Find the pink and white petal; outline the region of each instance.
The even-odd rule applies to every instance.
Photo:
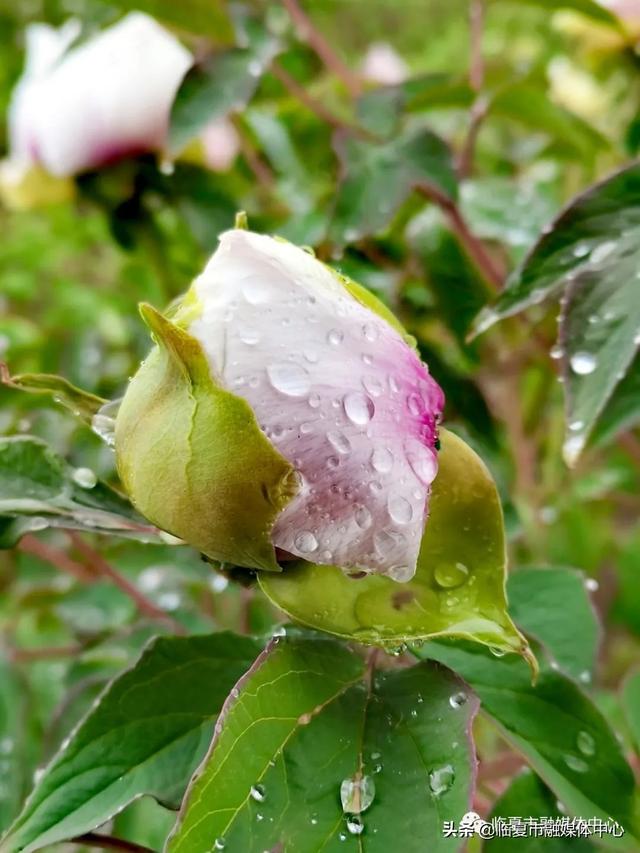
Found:
[[[389,575],[397,580],[408,580],[414,573],[426,515],[430,485],[438,469],[435,448],[437,422],[443,406],[443,393],[414,352],[392,327],[352,297],[336,275],[308,253],[284,241],[236,229],[222,235],[220,247],[194,285],[204,311],[189,329],[202,342],[215,375],[230,389],[249,402],[265,434],[299,472],[301,489],[280,515],[273,529],[273,543],[280,549],[318,563],[338,565],[350,572],[364,571]]]

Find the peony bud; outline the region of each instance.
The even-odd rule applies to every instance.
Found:
[[[378,42],[370,45],[362,61],[361,74],[365,80],[382,85],[396,85],[405,81],[409,74],[409,69],[403,59],[390,44],[383,42]]]
[[[122,481],[138,509],[155,523],[217,559],[249,567],[278,570],[274,552],[337,566],[346,571],[384,574],[401,581],[413,577],[427,513],[430,485],[437,471],[437,425],[443,406],[443,393],[407,341],[393,316],[367,291],[337,274],[306,252],[282,240],[237,229],[221,235],[220,246],[174,316],[167,320],[149,308],[143,309],[158,344],[132,380],[116,422],[116,448]]]
[[[73,26],[67,25],[58,31],[44,25],[34,25],[27,30],[27,57],[24,74],[15,89],[9,111],[10,155],[12,160],[25,164],[39,165],[55,176],[68,176],[109,163],[124,156],[163,149],[166,139],[170,108],[181,79],[193,60],[189,51],[150,17],[141,13],[132,13],[82,45],[68,49],[74,35]]]

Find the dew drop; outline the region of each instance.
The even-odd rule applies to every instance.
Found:
[[[577,459],[585,445],[585,439],[583,435],[577,434],[567,438],[563,445],[563,454],[568,463],[571,464]]]
[[[350,421],[356,425],[366,425],[372,418],[375,411],[374,403],[368,395],[358,392],[351,392],[344,397],[343,402],[344,411]]]
[[[371,365],[373,361],[373,357],[369,354],[368,353],[364,353],[363,355],[362,353],[362,361],[367,365]]]
[[[79,467],[73,471],[73,479],[76,484],[82,488],[91,489],[96,486],[98,478],[94,471],[86,467]]]
[[[374,545],[379,554],[384,558],[393,552],[397,548],[404,544],[404,539],[403,535],[396,531],[383,529],[377,532],[374,537]]]
[[[555,360],[561,359],[565,351],[561,345],[557,344],[552,347],[549,353],[551,358]]]
[[[312,532],[308,531],[301,531],[295,536],[294,543],[295,547],[303,554],[311,553],[318,548],[318,541]]]
[[[429,774],[429,786],[432,793],[435,797],[439,797],[451,788],[455,778],[455,773],[452,766],[449,764],[433,770]]]
[[[466,693],[462,691],[450,695],[449,699],[449,703],[452,708],[457,710],[461,707],[466,704],[468,698]]]
[[[571,753],[564,754],[564,761],[568,768],[578,773],[585,773],[588,769],[588,765],[583,759]]]
[[[344,333],[337,329],[333,329],[328,332],[327,337],[327,342],[333,346],[337,346],[341,344],[344,338]]]
[[[336,456],[329,456],[327,460],[327,467],[334,469],[338,467],[340,465],[340,461],[338,457]]]
[[[318,818],[316,814],[315,813],[311,815],[310,822],[314,826],[318,824]]]
[[[590,254],[591,248],[589,242],[580,242],[574,247],[573,251],[573,255],[577,258],[581,258],[585,257]]]
[[[588,375],[594,372],[597,367],[597,358],[592,354],[585,351],[580,351],[573,354],[570,358],[570,366],[573,372],[579,375]]]
[[[356,815],[350,815],[347,819],[346,823],[348,831],[353,835],[361,835],[364,830],[364,825],[362,820]]]
[[[334,449],[339,453],[345,455],[349,453],[351,449],[351,445],[347,437],[342,433],[334,431],[329,431],[327,434],[327,439]]]
[[[393,494],[388,497],[387,507],[390,517],[399,524],[407,524],[412,520],[413,514],[413,508],[407,499],[400,495]]]
[[[270,301],[272,295],[271,289],[265,282],[258,278],[251,278],[244,283],[242,289],[242,294],[247,302],[252,305],[264,304]]]
[[[591,253],[589,261],[594,264],[599,264],[612,254],[616,250],[616,245],[615,241],[606,241],[597,246]]]
[[[439,586],[446,589],[451,589],[460,587],[466,582],[469,576],[469,570],[467,566],[461,562],[445,562],[437,565],[434,570],[434,579]]]
[[[586,756],[594,756],[596,751],[595,741],[591,734],[583,730],[578,733],[577,738],[577,746],[579,751]]]
[[[417,394],[413,393],[407,397],[407,406],[409,413],[415,417],[417,417],[420,415],[422,408],[422,402],[420,398]]]
[[[225,839],[221,837],[219,837],[215,839],[214,845],[214,849],[217,850],[221,850],[225,849],[226,843]]]
[[[288,396],[299,397],[306,395],[308,393],[310,385],[310,380],[308,372],[302,366],[289,362],[282,362],[271,365],[267,368],[267,375],[274,389]]]
[[[321,400],[320,396],[316,393],[310,393],[308,400],[308,405],[312,408],[317,408],[321,405]]]
[[[427,485],[431,484],[437,472],[437,459],[435,454],[431,450],[416,439],[411,438],[405,442],[404,448],[407,459],[411,468],[420,481]]]
[[[384,386],[381,380],[377,377],[368,375],[362,379],[362,384],[365,390],[370,394],[375,397],[381,396],[384,392]]]
[[[355,515],[355,519],[357,524],[360,528],[364,530],[370,527],[372,522],[372,517],[370,511],[366,507],[362,506],[356,510]]]
[[[595,592],[599,589],[599,585],[598,581],[593,578],[587,578],[585,581],[585,588],[591,592]]]
[[[375,797],[375,782],[371,776],[365,775],[360,778],[347,778],[342,781],[340,787],[340,796],[343,812],[350,814],[360,814],[370,807]]]
[[[387,448],[379,447],[374,449],[371,455],[371,465],[374,470],[380,473],[387,473],[393,468],[393,455]]]
[[[263,802],[266,798],[266,794],[264,786],[260,784],[255,784],[251,786],[250,795],[255,801],[259,802]]]
[[[253,346],[259,343],[261,338],[259,331],[257,329],[250,327],[242,327],[239,331],[239,337],[242,343],[249,346]]]
[[[376,326],[372,323],[367,323],[363,325],[362,330],[364,336],[369,342],[373,342],[377,340],[378,336],[378,330]]]
[[[582,430],[584,427],[584,421],[580,420],[574,420],[569,423],[569,430],[575,432]]]

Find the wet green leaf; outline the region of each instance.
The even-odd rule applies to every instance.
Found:
[[[558,808],[557,799],[538,777],[528,769],[514,779],[497,801],[489,818],[502,818],[508,821],[512,817],[523,819],[534,818],[561,818],[562,814]],[[545,853],[587,853],[595,848],[587,839],[573,837],[539,838],[529,832],[523,836],[495,837],[488,840],[482,849],[487,853],[539,853],[541,846]]]
[[[636,426],[640,421],[640,355],[636,355],[626,374],[616,387],[594,426],[590,441],[593,446],[602,446],[611,442],[617,435]]]
[[[29,762],[25,753],[28,735],[27,708],[25,686],[12,666],[6,661],[0,659],[0,833],[6,828],[19,810],[28,786]]]
[[[257,641],[228,633],[186,638],[160,638],[153,641],[133,668],[114,680],[71,736],[69,742],[49,764],[1,847],[2,851],[32,851],[98,827],[139,795],[148,794],[163,802],[176,806],[193,771],[205,752],[213,730],[214,722],[231,687],[249,667],[261,648]]]
[[[381,230],[390,222],[399,208],[417,185],[426,184],[434,187],[448,198],[456,198],[456,180],[450,151],[446,143],[431,131],[422,129],[401,134],[387,142],[357,140],[351,137],[338,137],[337,146],[342,163],[343,177],[338,190],[330,233],[334,240],[349,242]]]
[[[571,568],[546,567],[521,569],[510,575],[507,586],[511,615],[518,626],[531,637],[544,645],[549,655],[566,674],[583,683],[590,683],[595,665],[599,636],[599,625],[596,613],[590,601],[583,573]]]
[[[372,674],[363,660],[333,640],[294,638],[277,638],[233,691],[223,711],[209,754],[186,796],[180,818],[167,849],[173,853],[206,853],[217,841],[218,849],[256,853],[276,847],[286,853],[308,853],[356,848],[369,853],[384,853],[395,848],[401,835],[403,852],[417,853],[428,847],[435,851],[455,851],[458,839],[442,837],[442,820],[457,820],[469,807],[474,764],[469,728],[476,710],[475,698],[452,672],[430,664]]]
[[[261,76],[278,50],[278,43],[267,31],[252,29],[250,44],[247,48],[234,48],[214,54],[191,68],[183,79],[173,104],[171,113],[169,142],[171,150],[178,154],[189,141],[196,137],[208,123],[229,113],[243,108],[253,95],[259,83]]]
[[[0,437],[0,545],[11,548],[25,533],[50,527],[85,529],[153,540],[158,533],[135,512],[128,501],[106,484],[98,480],[94,472],[86,468],[73,469],[42,440],[32,436]]]
[[[523,3],[544,8],[554,12],[560,9],[568,9],[573,10],[601,23],[617,28],[621,27],[616,17],[605,5],[593,0],[554,0],[517,0],[518,3]],[[493,3],[497,3],[502,2],[502,0],[492,0]],[[514,3],[514,0],[508,0],[508,2]]]
[[[504,590],[506,561],[502,513],[494,481],[479,457],[459,438],[442,429],[439,469],[430,500],[430,513],[421,547],[416,575],[410,582],[401,584],[380,576],[368,576],[358,580],[347,577],[338,567],[316,565],[300,561],[277,576],[260,575],[259,582],[270,599],[294,619],[308,626],[366,643],[394,646],[439,635],[463,636],[508,651],[523,651],[525,644],[507,614]]]
[[[617,387],[631,366],[640,343],[640,303],[637,298],[637,272],[640,259],[640,165],[633,164],[577,196],[552,225],[548,228],[510,280],[506,289],[495,304],[480,313],[475,324],[476,333],[484,330],[501,318],[518,312],[531,305],[557,296],[564,291],[559,341],[565,385],[567,432],[564,450],[566,461],[572,464],[580,453]]]
[[[497,658],[477,645],[439,641],[429,643],[417,652],[419,657],[437,660],[450,667],[469,683],[480,698],[482,708],[498,726],[501,733],[514,749],[520,752],[570,813],[587,818],[596,816],[615,819],[625,828],[628,835],[638,835],[638,820],[634,774],[625,760],[620,743],[601,712],[573,681],[542,660],[539,679],[534,687],[531,682],[530,672],[522,660],[514,656]],[[630,838],[627,845],[632,849],[634,843]]]

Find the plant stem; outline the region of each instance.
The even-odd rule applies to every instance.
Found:
[[[487,282],[496,292],[500,290],[503,283],[504,276],[502,272],[497,266],[480,239],[475,236],[470,229],[456,203],[439,190],[429,184],[421,183],[415,186],[416,191],[439,206],[447,216],[450,226],[458,238],[468,256],[472,260]]]
[[[67,646],[51,647],[9,649],[9,656],[12,661],[18,663],[27,663],[60,658],[76,656],[83,651],[83,646],[79,644],[71,644]]]
[[[113,850],[126,851],[129,853],[157,853],[153,849],[122,839],[112,836],[103,835],[93,832],[89,832],[71,839],[71,843],[90,846],[107,850]]]
[[[52,565],[59,570],[68,574],[83,582],[89,582],[95,578],[83,564],[72,559],[62,550],[43,542],[30,533],[22,538],[17,546],[18,550],[32,555]]]
[[[355,99],[361,92],[361,84],[357,77],[334,51],[324,36],[317,30],[308,16],[296,0],[281,0],[298,31],[300,39],[307,43],[320,59],[328,70],[334,73],[343,83],[350,95]]]
[[[344,127],[344,123],[321,103],[312,96],[308,92],[303,86],[282,67],[280,63],[274,60],[271,66],[271,71],[276,78],[281,82],[285,89],[304,105],[311,112],[331,127],[335,129],[340,129]]]
[[[184,627],[151,601],[132,583],[111,566],[103,556],[86,542],[80,535],[73,531],[66,532],[75,547],[83,557],[85,564],[89,567],[99,576],[107,578],[111,581],[133,601],[140,613],[150,618],[165,622],[177,633],[181,634],[185,633]]]
[[[480,128],[488,110],[488,101],[481,95],[485,74],[485,69],[482,48],[482,38],[484,26],[485,9],[483,0],[470,0],[469,11],[470,37],[470,53],[469,84],[477,96],[471,108],[469,128],[458,159],[458,172],[461,178],[468,177],[472,172],[475,147]]]

